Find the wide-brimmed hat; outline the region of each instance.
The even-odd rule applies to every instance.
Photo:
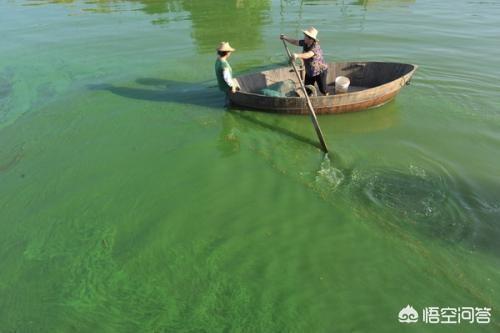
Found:
[[[306,30],[303,31],[304,34],[313,39],[317,41],[319,41],[318,37],[317,39],[318,30],[313,27],[311,27]]]
[[[219,51],[229,52],[233,52],[236,50],[230,46],[229,42],[221,42],[216,50]]]

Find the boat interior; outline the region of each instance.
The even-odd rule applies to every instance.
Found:
[[[327,78],[328,91],[330,95],[335,94],[335,79],[340,76],[344,76],[350,79],[350,83],[347,93],[365,90],[385,84],[397,79],[411,72],[415,67],[414,65],[398,63],[374,62],[348,62],[346,63],[328,63],[329,68]],[[296,75],[291,67],[282,67],[261,72],[244,75],[237,78],[242,93],[254,94],[261,95],[261,90],[276,83],[290,80],[294,81],[297,88],[300,88]],[[304,69],[298,70],[304,78]],[[296,97],[300,97],[300,89],[295,89],[298,92]]]

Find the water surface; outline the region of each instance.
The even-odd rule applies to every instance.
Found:
[[[0,2],[0,197],[0,332],[497,332],[500,328],[500,224],[499,185],[500,103],[497,80],[500,66],[499,24],[500,4],[494,1],[466,1],[440,2],[421,0],[362,1],[205,1],[8,0]],[[300,37],[300,31],[312,25],[319,29],[322,46],[329,61],[395,61],[420,65],[412,82],[392,103],[366,112],[318,118],[332,153],[325,158],[315,144],[315,135],[308,117],[273,115],[243,111],[227,111],[213,76],[214,49],[221,40],[228,40],[237,50],[230,60],[236,74],[283,65],[285,53],[278,34]],[[473,306],[493,308],[491,325],[402,325],[397,320],[398,311],[409,303],[416,308]]]

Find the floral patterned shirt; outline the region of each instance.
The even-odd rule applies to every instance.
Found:
[[[303,52],[305,53],[311,51],[314,53],[314,57],[304,60],[304,64],[306,69],[306,74],[311,77],[316,76],[320,74],[324,71],[328,69],[328,67],[323,57],[323,52],[320,47],[319,42],[315,42],[312,47],[308,47],[303,40],[299,40],[299,45],[303,47]]]

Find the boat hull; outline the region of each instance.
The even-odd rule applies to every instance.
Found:
[[[396,63],[364,62],[349,62],[347,63],[330,63],[327,81],[331,95],[311,97],[311,102],[317,114],[333,114],[359,111],[380,106],[395,98],[402,88],[409,83],[417,67],[416,65]],[[245,75],[236,78],[242,89],[238,92],[229,95],[232,105],[265,112],[291,114],[309,114],[306,99],[299,97],[274,97],[266,96],[254,92],[276,82],[293,79],[298,87],[298,82],[294,73],[285,67],[267,71]],[[347,76],[351,82],[351,88],[348,92],[340,94],[334,94],[333,82],[337,76]]]

